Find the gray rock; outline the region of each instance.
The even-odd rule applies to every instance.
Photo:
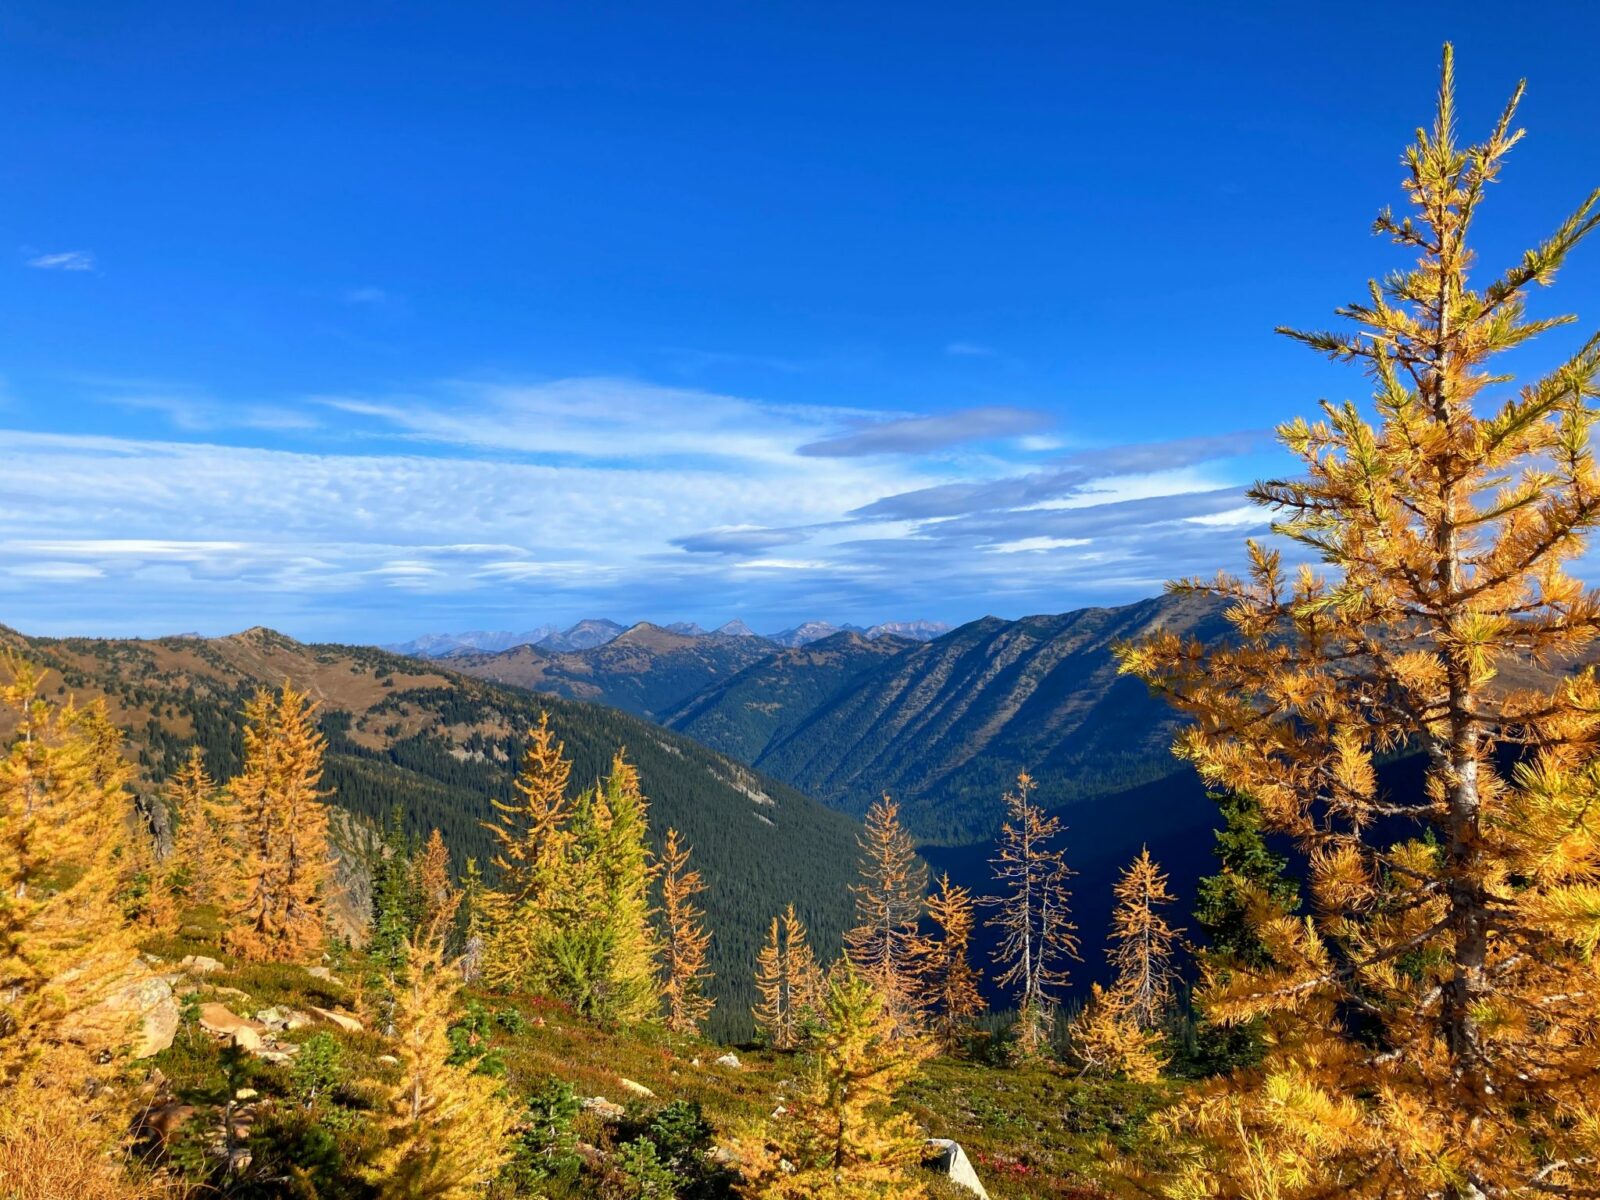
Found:
[[[714,1065],[736,1070],[741,1068],[742,1064],[738,1057],[734,1054],[730,1052],[719,1057],[714,1060]]]
[[[926,1145],[941,1152],[935,1169],[982,1200],[990,1200],[987,1192],[960,1144],[950,1139],[928,1139]]]

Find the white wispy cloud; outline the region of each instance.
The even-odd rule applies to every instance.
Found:
[[[1061,609],[1078,600],[1145,594],[1169,575],[1214,568],[1238,547],[1245,503],[1235,460],[1256,445],[1253,433],[1080,451],[1045,462],[1022,448],[965,455],[938,450],[953,433],[1027,428],[1035,418],[897,413],[786,404],[615,379],[573,379],[537,384],[456,382],[378,398],[338,396],[280,406],[322,417],[263,447],[190,440],[11,431],[0,442],[0,621],[48,632],[140,633],[280,624],[297,633],[364,641],[503,617],[514,626],[603,612],[650,617],[667,613],[768,612],[833,616],[870,612],[961,618],[1000,608]],[[242,411],[200,394],[146,385],[125,393],[191,435]],[[884,429],[902,453],[816,453],[806,449]]]
[[[92,252],[79,250],[34,254],[25,258],[25,265],[31,268],[43,270],[56,270],[74,272],[90,272],[96,269],[96,258]]]

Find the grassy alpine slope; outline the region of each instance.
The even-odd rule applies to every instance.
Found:
[[[240,711],[253,691],[288,681],[317,700],[328,745],[324,782],[336,806],[376,823],[398,810],[407,829],[420,836],[438,826],[460,864],[469,855],[484,860],[489,845],[482,827],[491,797],[508,798],[526,731],[544,708],[574,763],[574,787],[594,781],[623,746],[641,774],[651,806],[650,829],[657,848],[669,825],[681,832],[711,887],[703,901],[715,936],[711,952],[719,1010],[712,1028],[725,1037],[749,1033],[750,969],[768,920],[792,899],[822,950],[831,954],[849,917],[857,829],[851,820],[689,739],[610,708],[551,697],[457,675],[439,666],[367,648],[303,644],[266,629],[254,629],[228,638],[135,640],[29,638],[9,630],[0,639],[56,675],[47,688],[85,700],[105,696],[113,722],[127,730],[142,773],[138,790],[152,796],[194,743],[203,747],[213,777],[229,779],[241,764]]]

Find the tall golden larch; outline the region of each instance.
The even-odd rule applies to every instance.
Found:
[[[0,1192],[70,1186],[82,1197],[147,1196],[157,1190],[127,1181],[111,1151],[127,1125],[117,1089],[106,1085],[118,1062],[117,1051],[131,1039],[131,1019],[122,1006],[106,1003],[137,971],[136,935],[118,900],[132,810],[126,784],[130,776],[119,738],[101,706],[56,705],[41,698],[42,673],[32,665],[9,653],[0,657],[0,711],[14,735],[0,761]]]
[[[939,1044],[946,1050],[953,1048],[974,1019],[986,1006],[978,986],[982,972],[971,963],[970,948],[976,921],[971,890],[952,883],[947,872],[940,878],[938,890],[927,899],[928,914],[938,935],[919,940],[917,968],[921,1007],[930,1013],[930,1027]]]
[[[492,839],[493,886],[485,890],[473,913],[482,924],[482,973],[491,986],[510,989],[538,987],[547,981],[542,975],[549,940],[568,915],[573,889],[572,868],[574,806],[568,795],[572,764],[550,727],[548,712],[541,711],[538,723],[530,731],[511,802],[493,800],[494,820],[484,824]]]
[[[649,891],[658,869],[648,847],[648,806],[636,768],[627,760],[625,751],[618,750],[606,780],[593,793],[587,845],[581,853],[595,869],[600,883],[599,906],[591,913],[579,915],[603,934],[606,944],[605,964],[606,1016],[624,1023],[647,1021],[657,1017],[661,1003],[655,966],[658,950]]]
[[[237,878],[237,868],[224,815],[218,805],[218,788],[205,768],[203,750],[193,745],[183,765],[168,782],[164,795],[175,829],[170,874],[184,900],[197,905],[211,904],[224,898]]]
[[[758,953],[756,983],[759,999],[753,1011],[756,1026],[773,1049],[783,1051],[793,1050],[799,1045],[809,1026],[819,1017],[824,992],[825,980],[809,945],[805,927],[791,902],[782,916],[773,918],[767,941]]]
[[[761,1200],[920,1200],[927,1194],[920,1180],[924,1135],[909,1116],[892,1110],[897,1094],[913,1077],[932,1048],[923,1039],[907,1036],[881,993],[845,958],[830,973],[822,1005],[826,1031],[818,1040],[804,1088],[773,1133],[783,1160],[792,1168],[769,1171],[757,1194]]]
[[[453,885],[450,875],[450,853],[439,829],[434,827],[422,849],[416,856],[411,868],[412,884],[418,907],[418,921],[421,928],[440,927],[442,936],[443,923],[452,918],[461,901],[461,895]]]
[[[859,971],[875,985],[899,1028],[909,1033],[918,1023],[917,948],[919,944],[918,923],[924,908],[928,869],[916,854],[913,842],[898,820],[898,805],[886,795],[868,809],[864,831],[859,837],[861,882],[851,887],[855,900],[855,925],[844,937],[846,952]]]
[[[1066,960],[1077,958],[1079,944],[1070,914],[1069,869],[1065,864],[1064,851],[1054,844],[1063,830],[1061,819],[1045,815],[1034,798],[1035,782],[1024,772],[1004,798],[1007,812],[996,857],[991,861],[1000,892],[980,901],[996,910],[987,923],[1001,934],[994,958],[1002,969],[995,982],[1014,991],[1018,1011],[1017,1048],[1025,1057],[1041,1053],[1047,1044],[1059,990],[1067,984]]]
[[[286,683],[277,694],[261,691],[246,705],[245,760],[241,775],[229,786],[239,825],[245,896],[224,939],[229,948],[249,959],[305,962],[320,953],[326,934],[325,890],[332,876],[326,809],[319,789],[325,740],[313,724],[313,708],[307,696]]]
[[[1176,745],[1208,784],[1252,797],[1268,830],[1294,836],[1309,863],[1313,912],[1303,919],[1263,910],[1256,924],[1269,964],[1232,963],[1197,998],[1212,1021],[1266,1020],[1267,1059],[1202,1092],[1167,1119],[1174,1137],[1192,1141],[1188,1168],[1161,1183],[1172,1197],[1242,1197],[1247,1164],[1281,1196],[1485,1198],[1595,1195],[1600,1188],[1600,888],[1600,685],[1592,669],[1564,669],[1594,649],[1600,601],[1566,571],[1600,518],[1600,478],[1592,455],[1600,337],[1591,337],[1549,374],[1510,390],[1502,356],[1568,320],[1525,315],[1526,293],[1551,282],[1570,250],[1600,223],[1599,192],[1497,280],[1471,288],[1469,234],[1519,132],[1511,126],[1521,87],[1482,144],[1457,143],[1452,53],[1447,47],[1435,119],[1403,158],[1411,215],[1380,214],[1376,227],[1415,259],[1339,312],[1356,330],[1291,335],[1339,361],[1360,364],[1374,383],[1373,420],[1354,403],[1325,404],[1319,422],[1292,421],[1279,431],[1304,474],[1257,485],[1252,497],[1281,514],[1274,529],[1324,566],[1287,571],[1277,551],[1251,543],[1248,578],[1182,585],[1222,601],[1235,636],[1209,647],[1166,633],[1122,651],[1122,669],[1148,680],[1192,718]],[[1426,780],[1419,790],[1390,790],[1377,766],[1379,755],[1420,752]]]
[[[1117,903],[1113,913],[1111,939],[1108,956],[1117,973],[1112,990],[1125,1015],[1141,1029],[1150,1030],[1159,1025],[1169,1007],[1178,975],[1175,960],[1177,941],[1183,930],[1173,930],[1160,910],[1174,901],[1167,878],[1144,847],[1113,888]]]
[[[693,899],[707,889],[699,870],[689,868],[690,847],[680,844],[677,830],[668,828],[661,858],[662,917],[664,926],[661,947],[663,973],[662,990],[667,1029],[675,1033],[695,1035],[714,1007],[714,1000],[704,992],[712,976],[706,965],[711,936],[703,925],[704,912]]]
[[[516,1114],[495,1078],[449,1062],[452,1049],[448,1036],[454,1002],[462,982],[458,969],[444,960],[444,929],[455,913],[453,894],[406,943],[406,979],[394,981],[394,1052],[399,1061],[398,1077],[381,1096],[379,1126],[383,1145],[367,1171],[380,1196],[394,1200],[464,1200],[479,1193],[510,1159]]]

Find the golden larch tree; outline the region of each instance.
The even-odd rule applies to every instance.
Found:
[[[1101,1075],[1120,1075],[1136,1082],[1151,1083],[1158,1079],[1169,1059],[1160,1051],[1161,1034],[1140,1026],[1126,997],[1114,991],[1108,992],[1098,983],[1093,983],[1089,1001],[1072,1021],[1070,1033],[1073,1052],[1085,1072]]]
[[[790,902],[781,918],[773,917],[767,942],[758,953],[756,983],[759,999],[753,1010],[754,1022],[771,1048],[781,1051],[795,1050],[820,1013],[825,981],[809,945],[805,926]]]
[[[953,1049],[974,1018],[987,1007],[978,988],[982,972],[971,963],[970,948],[976,921],[971,890],[952,883],[947,872],[927,902],[928,914],[938,933],[920,940],[917,947],[917,968],[921,1005],[930,1015],[931,1030],[942,1048]]]
[[[898,820],[898,805],[886,795],[868,809],[864,831],[859,837],[861,882],[851,887],[855,900],[855,926],[844,934],[845,951],[862,975],[876,987],[901,1031],[913,1032],[918,1024],[917,952],[928,870],[916,853],[913,842]]]
[[[700,872],[689,867],[690,848],[680,843],[676,829],[668,828],[661,858],[661,914],[664,926],[661,942],[662,990],[667,1028],[674,1033],[695,1035],[714,1007],[714,1000],[704,992],[712,976],[706,965],[711,936],[704,926],[704,912],[693,899],[707,889]]]
[[[1183,931],[1171,927],[1160,910],[1174,902],[1167,877],[1143,847],[1139,856],[1126,868],[1113,890],[1116,898],[1108,956],[1117,973],[1112,990],[1125,1015],[1141,1029],[1152,1030],[1160,1024],[1170,1004],[1178,975],[1175,958],[1178,940]]]
[[[232,889],[237,870],[225,815],[219,808],[218,787],[206,770],[203,750],[194,745],[180,768],[167,783],[164,796],[176,829],[171,858],[171,877],[183,900],[201,906],[219,901]]]
[[[494,886],[484,891],[473,915],[483,924],[483,977],[491,985],[508,989],[537,987],[550,936],[563,920],[564,892],[570,889],[574,804],[567,796],[572,766],[549,724],[548,713],[541,711],[538,724],[531,729],[511,802],[492,801],[496,819],[485,824],[493,843]]]
[[[383,1144],[368,1171],[381,1196],[395,1200],[465,1200],[480,1193],[510,1159],[517,1116],[497,1079],[449,1061],[452,1049],[448,1034],[454,1002],[462,983],[458,968],[444,958],[445,932],[454,916],[461,895],[447,884],[430,916],[407,941],[405,979],[391,979],[394,994],[394,1050],[399,1062],[398,1076],[381,1097],[379,1126]]]
[[[421,851],[417,853],[411,866],[412,887],[417,900],[419,925],[426,929],[439,926],[443,938],[445,925],[461,904],[461,895],[453,885],[450,874],[450,852],[439,829],[434,827]]]
[[[1048,1043],[1058,992],[1068,981],[1066,961],[1077,958],[1079,943],[1070,913],[1068,881],[1073,874],[1064,862],[1064,851],[1053,844],[1064,828],[1059,817],[1046,816],[1034,798],[1035,783],[1026,772],[1019,774],[1015,788],[1004,796],[1007,818],[1002,827],[997,855],[991,862],[1000,892],[979,901],[996,910],[986,923],[1000,932],[995,958],[1002,971],[995,982],[1015,991],[1018,1013],[1017,1048],[1025,1057],[1040,1054]]]
[[[661,1010],[656,965],[658,950],[649,891],[658,870],[648,848],[648,806],[636,768],[627,760],[625,751],[618,750],[606,780],[594,790],[581,836],[583,864],[594,868],[599,884],[597,907],[580,915],[580,925],[592,928],[595,940],[604,947],[603,966],[604,1016],[628,1024],[654,1019]]]
[[[12,654],[0,656],[0,712],[14,735],[0,763],[0,1190],[44,1194],[45,1188],[85,1198],[150,1195],[154,1190],[125,1180],[113,1151],[129,1117],[112,1082],[120,1048],[132,1039],[131,1014],[110,1000],[137,968],[136,930],[126,917],[117,889],[124,876],[132,807],[120,737],[100,705],[52,704],[41,697],[43,672]]]
[[[1447,46],[1435,119],[1403,156],[1411,215],[1380,214],[1375,227],[1415,259],[1340,311],[1355,331],[1290,334],[1317,351],[1364,368],[1375,388],[1370,422],[1355,403],[1324,404],[1320,421],[1293,420],[1279,432],[1304,474],[1255,486],[1252,497],[1280,514],[1274,530],[1324,566],[1287,571],[1277,550],[1251,543],[1248,576],[1180,586],[1223,601],[1234,637],[1209,647],[1164,634],[1122,650],[1122,670],[1146,679],[1192,718],[1176,745],[1208,784],[1250,796],[1268,829],[1294,836],[1308,860],[1313,910],[1305,919],[1264,911],[1258,926],[1269,964],[1233,963],[1198,996],[1212,1021],[1267,1020],[1267,1060],[1202,1092],[1169,1119],[1174,1135],[1195,1140],[1189,1167],[1165,1184],[1169,1196],[1243,1197],[1248,1173],[1278,1196],[1497,1198],[1600,1195],[1600,855],[1600,685],[1591,669],[1565,670],[1596,638],[1600,601],[1565,570],[1600,516],[1592,437],[1600,338],[1592,337],[1552,371],[1512,390],[1500,358],[1569,319],[1526,315],[1526,293],[1551,281],[1571,249],[1600,222],[1596,194],[1509,270],[1477,289],[1469,285],[1473,223],[1513,144],[1519,88],[1484,142],[1464,147],[1457,140],[1452,56]],[[1426,782],[1419,790],[1386,788],[1376,758],[1404,750],[1421,754]]]
[[[818,1041],[805,1085],[773,1139],[791,1170],[768,1170],[756,1194],[763,1200],[919,1200],[927,1195],[919,1180],[924,1137],[910,1116],[892,1111],[897,1093],[910,1081],[932,1049],[925,1040],[906,1036],[883,994],[845,958],[830,972],[822,1005],[826,1029]]]
[[[224,941],[228,947],[246,958],[277,961],[308,961],[320,953],[326,934],[325,890],[332,874],[326,809],[320,787],[325,740],[314,726],[314,709],[307,696],[286,683],[277,694],[261,691],[246,706],[244,769],[229,787],[238,823],[246,896]]]

